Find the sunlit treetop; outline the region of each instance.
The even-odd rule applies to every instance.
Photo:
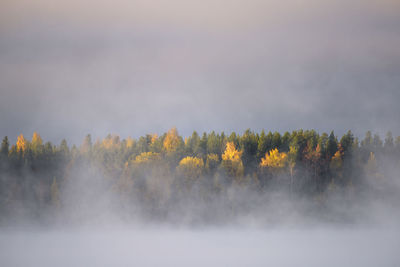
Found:
[[[226,148],[225,151],[222,156],[222,159],[226,161],[240,161],[243,152],[242,151],[238,151],[235,147],[234,143],[233,142],[229,142],[226,144]]]
[[[159,153],[151,152],[144,152],[135,157],[135,163],[149,163],[161,159],[161,155]]]
[[[17,151],[22,151],[23,153],[26,149],[27,145],[27,141],[24,137],[23,134],[20,134],[17,139],[16,145],[17,147]]]
[[[170,129],[167,133],[163,143],[163,147],[166,152],[175,152],[183,142],[177,131],[176,127]]]
[[[264,158],[261,159],[260,167],[267,167],[275,169],[281,169],[285,167],[288,159],[288,157],[287,153],[283,152],[279,152],[277,148],[270,150],[269,153],[266,153]]]
[[[36,132],[34,132],[32,138],[32,145],[35,146],[39,146],[43,144],[43,141],[40,135]]]
[[[111,149],[117,147],[120,143],[120,137],[117,135],[108,135],[102,142],[102,146],[106,149]]]
[[[133,138],[129,137],[126,139],[126,147],[128,148],[132,148],[134,146],[135,142],[135,140]]]
[[[195,178],[199,177],[202,173],[204,169],[204,162],[202,158],[192,157],[188,156],[188,157],[183,158],[180,162],[177,168],[178,172],[179,172],[185,176],[191,178]]]

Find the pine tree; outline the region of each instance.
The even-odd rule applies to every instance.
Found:
[[[331,131],[330,135],[329,135],[326,147],[326,156],[329,161],[330,161],[335,154],[338,149],[337,139],[334,134],[334,131]]]
[[[2,141],[1,148],[0,152],[2,156],[7,157],[8,157],[9,149],[9,143],[8,138],[6,135]]]

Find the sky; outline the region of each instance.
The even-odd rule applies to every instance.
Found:
[[[104,137],[109,133],[135,137],[150,133],[162,133],[175,125],[184,137],[194,131],[242,132],[248,128],[258,131],[262,129],[282,132],[302,128],[328,132],[332,130],[341,135],[349,129],[361,138],[368,129],[383,135],[390,129],[395,136],[400,134],[400,0],[206,0],[202,1],[180,0],[116,0],[112,1],[66,0],[2,0],[0,4],[0,137],[8,135],[13,142],[21,132],[29,138],[35,130],[46,140],[58,143],[63,138],[79,145],[87,133],[95,137]]]

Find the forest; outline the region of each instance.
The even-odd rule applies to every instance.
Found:
[[[80,146],[69,146],[65,139],[58,145],[43,141],[40,135],[35,131],[30,141],[21,134],[14,145],[5,136],[1,144],[0,165],[0,223],[12,222],[22,218],[28,218],[39,222],[72,221],[90,217],[98,218],[105,214],[117,212],[119,217],[124,219],[141,218],[145,220],[179,222],[223,222],[251,214],[268,214],[266,221],[272,221],[277,218],[282,210],[293,213],[318,214],[328,220],[347,219],[345,212],[356,202],[371,201],[371,194],[376,199],[396,194],[400,161],[400,137],[395,138],[389,131],[383,141],[379,136],[368,131],[361,141],[349,131],[339,138],[333,132],[320,134],[313,130],[298,130],[283,133],[262,131],[257,133],[247,129],[242,135],[234,132],[230,134],[212,132],[199,135],[195,130],[190,137],[181,137],[175,127],[162,135],[148,134],[137,139],[130,138],[122,139],[117,135],[109,135],[103,139],[92,140],[91,135],[87,135]],[[287,211],[282,203],[276,204],[280,200],[278,192],[291,200],[293,210]],[[331,205],[332,201],[341,206],[341,214]],[[307,207],[301,206],[304,201],[308,203]]]

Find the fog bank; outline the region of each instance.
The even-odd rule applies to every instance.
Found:
[[[398,250],[400,243],[400,234],[399,229],[350,229],[278,230],[259,231],[251,230],[173,230],[158,229],[146,230],[119,230],[89,229],[82,231],[41,231],[1,232],[0,247],[0,261],[3,266],[114,266],[255,266],[333,266],[397,266],[400,261]]]

